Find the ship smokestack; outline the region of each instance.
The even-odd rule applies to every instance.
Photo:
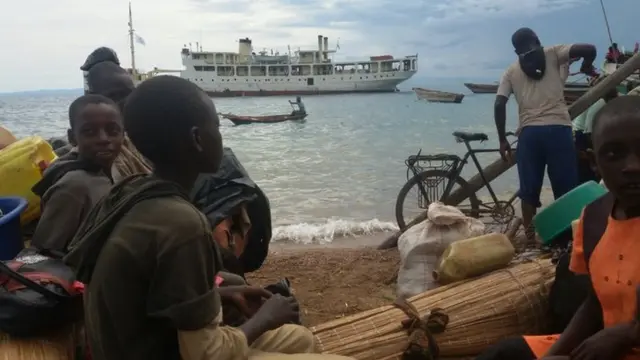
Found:
[[[324,60],[327,61],[328,61],[328,50],[329,52],[328,43],[328,37],[324,37],[323,39],[324,43]]]
[[[321,61],[323,58],[323,37],[322,35],[318,35],[318,61]]]

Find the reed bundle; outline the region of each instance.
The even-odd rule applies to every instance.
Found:
[[[23,339],[10,337],[9,335],[0,333],[0,360],[71,360],[75,358],[76,347],[78,336],[77,329],[68,329],[47,337]]]
[[[128,138],[126,136],[121,149],[121,152],[114,162],[114,165],[121,178],[124,178],[136,174],[147,174],[151,172],[151,167],[144,157],[140,154]]]
[[[555,274],[555,268],[550,260],[537,260],[493,272],[482,277],[466,280],[428,291],[408,299],[422,316],[432,308],[442,308],[449,317],[449,322],[444,332],[433,336],[440,347],[440,357],[456,357],[477,355],[489,346],[506,337],[522,334],[536,334],[544,330],[547,305],[547,296]],[[331,321],[311,328],[322,352],[370,360],[398,359],[407,346],[407,331],[402,328],[401,321],[407,318],[403,311],[394,306],[384,306],[379,308]]]

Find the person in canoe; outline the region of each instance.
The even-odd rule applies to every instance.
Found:
[[[300,96],[297,96],[295,101],[291,101],[290,99],[289,103],[294,107],[294,109],[291,115],[295,116],[300,115],[300,116],[305,115],[307,114],[305,106]]]
[[[316,348],[311,331],[298,325],[291,325],[300,315],[294,299],[247,286],[218,287],[216,277],[221,268],[220,254],[207,219],[191,202],[188,195],[200,173],[212,173],[217,171],[222,159],[222,143],[217,112],[210,98],[196,85],[179,77],[157,76],[142,83],[129,97],[124,109],[125,130],[136,148],[155,165],[152,174],[131,176],[118,183],[93,209],[72,242],[71,250],[64,260],[76,271],[78,280],[86,284],[85,303],[85,326],[94,360],[121,359],[169,359],[174,360],[287,358],[292,359],[346,359],[340,356],[313,354]],[[250,295],[267,298],[254,315],[238,328],[221,325],[221,299],[243,298]]]
[[[519,117],[517,157],[517,166],[520,186],[519,193],[522,205],[523,222],[529,242],[535,243],[535,232],[531,224],[537,208],[541,206],[540,197],[545,169],[547,170],[555,198],[558,198],[578,185],[578,176],[576,160],[576,152],[573,139],[571,119],[564,98],[565,80],[560,68],[574,58],[583,58],[581,73],[594,74],[593,62],[596,55],[595,46],[588,44],[558,45],[544,48],[535,32],[528,28],[521,28],[513,34],[512,41],[518,60],[508,67],[501,79],[494,104],[494,115],[500,146],[500,152],[504,160],[510,159],[510,146],[506,136],[506,108],[509,97],[514,93],[519,109]]]
[[[640,97],[622,96],[609,101],[598,113],[593,121],[593,157],[595,164],[609,191],[584,209],[574,235],[570,266],[572,272],[590,277],[587,297],[561,335],[539,336],[527,336],[503,341],[479,356],[475,360],[522,360],[545,359],[598,360],[640,360],[640,297],[640,263],[637,256],[640,251],[640,168]]]
[[[41,180],[33,186],[32,192],[41,197],[41,216],[36,226],[31,242],[33,248],[52,252],[66,253],[67,247],[83,220],[87,217],[90,210],[110,189],[113,184],[111,173],[112,164],[120,152],[124,136],[123,122],[117,106],[112,100],[100,95],[85,95],[76,99],[69,107],[69,124],[68,137],[70,142],[77,150],[59,158],[46,169]]]

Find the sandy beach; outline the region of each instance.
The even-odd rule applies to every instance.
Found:
[[[304,325],[311,326],[363,311],[390,304],[396,299],[395,286],[396,276],[400,260],[397,248],[386,250],[378,250],[374,248],[387,238],[392,232],[383,232],[373,234],[338,238],[329,244],[295,244],[271,243],[270,253],[261,269],[247,276],[250,283],[256,285],[266,285],[276,282],[285,277],[290,280],[295,294],[301,304]],[[524,233],[521,227],[514,241],[517,251],[523,255],[529,250],[525,241]]]
[[[260,285],[267,285],[286,277],[291,281],[295,295],[300,302],[305,326],[311,326],[338,318],[392,303],[395,298],[395,275],[399,262],[398,249],[380,251],[375,249],[390,233],[376,233],[378,234],[340,238],[328,245],[316,244],[301,245],[273,243],[270,248],[271,252],[261,269],[247,276],[251,284]]]

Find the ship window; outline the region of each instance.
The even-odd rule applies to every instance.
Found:
[[[307,79],[307,85],[309,86],[313,86],[314,84],[314,78],[310,78],[312,77],[308,78]]]
[[[325,78],[321,79],[324,81],[325,81]]]
[[[290,79],[287,79],[287,81],[290,81]]]
[[[194,66],[195,71],[202,71],[203,67],[204,66]]]

